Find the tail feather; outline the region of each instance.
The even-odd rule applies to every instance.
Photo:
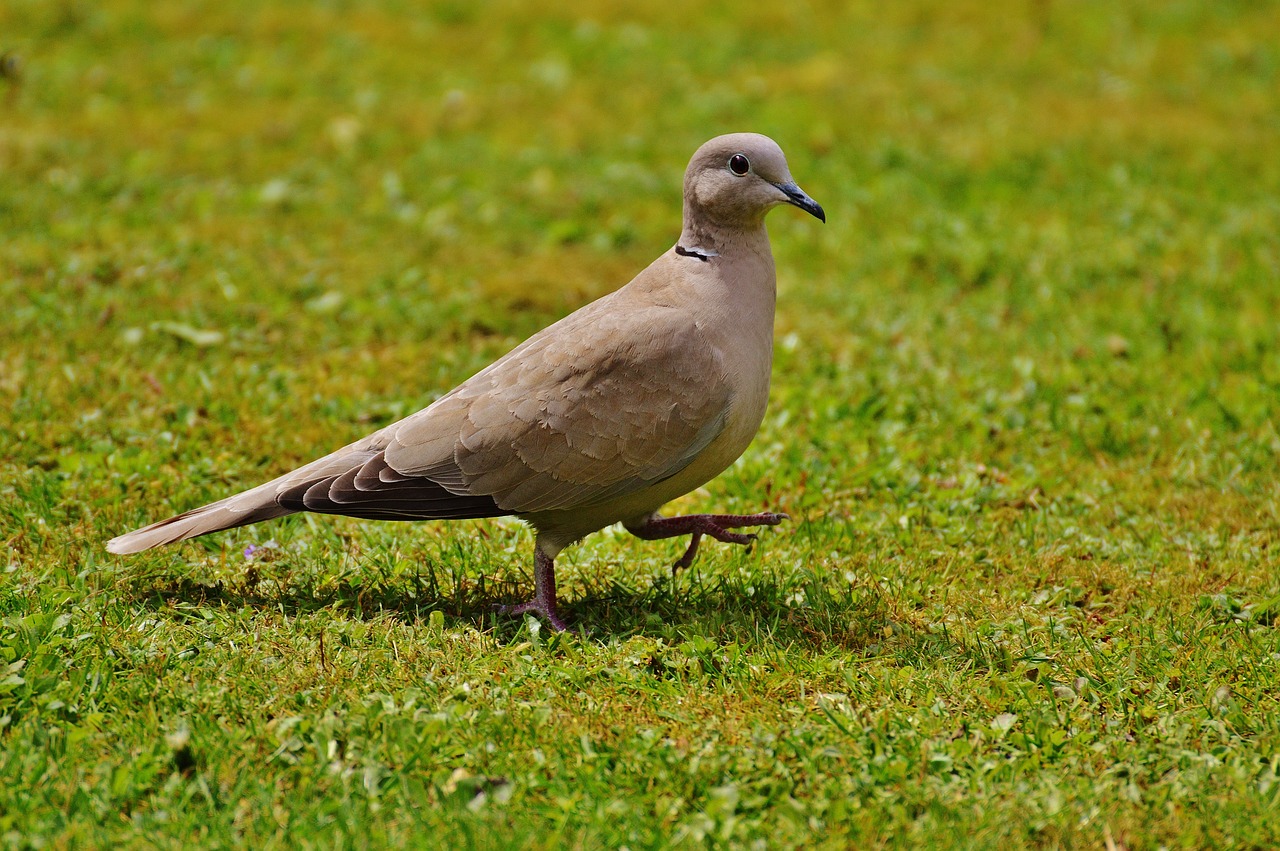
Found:
[[[273,483],[269,483],[211,504],[194,509],[114,538],[107,542],[106,547],[109,552],[117,554],[131,554],[178,541],[296,513],[276,502]]]
[[[296,480],[306,481],[339,473],[362,464],[377,452],[366,447],[376,435],[343,448],[282,476],[251,489],[111,539],[106,545],[107,551],[117,554],[131,554],[178,541],[297,513],[298,509],[281,505],[277,497],[283,486]]]
[[[247,491],[111,539],[105,547],[114,554],[130,554],[183,540],[304,511],[386,520],[415,520],[481,518],[511,514],[488,495],[456,492],[426,476],[407,476],[389,467],[381,449],[370,446],[367,441],[349,446],[274,480]]]

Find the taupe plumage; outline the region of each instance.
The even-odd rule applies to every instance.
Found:
[[[781,149],[772,140],[754,133],[713,138],[693,155],[684,180],[684,224],[680,241],[628,284],[544,329],[425,409],[322,458],[256,488],[112,539],[106,546],[112,553],[133,553],[172,542],[303,511],[390,520],[456,519],[516,515],[535,528],[535,598],[510,612],[536,611],[556,629],[565,628],[556,611],[553,558],[566,546],[616,521],[644,539],[693,535],[680,565],[691,563],[702,535],[743,545],[754,538],[729,529],[779,524],[782,514],[659,516],[656,511],[665,503],[704,484],[734,462],[754,438],[766,410],[771,367],[776,275],[763,217],[771,207],[789,202],[825,221],[824,210],[794,184]]]

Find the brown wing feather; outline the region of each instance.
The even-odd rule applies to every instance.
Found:
[[[386,429],[385,463],[403,476],[424,476],[457,496],[491,497],[496,506],[516,514],[593,505],[653,485],[685,468],[723,429],[731,401],[723,362],[683,312],[662,305],[634,310],[602,309],[576,314],[540,333],[427,409]]]
[[[459,519],[501,516],[511,513],[498,507],[492,497],[454,494],[427,477],[399,475],[386,464],[384,455],[380,452],[361,465],[340,474],[317,479],[303,479],[285,485],[275,496],[276,503],[286,509],[340,515],[367,519],[404,520]]]

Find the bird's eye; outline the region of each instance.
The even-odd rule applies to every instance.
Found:
[[[750,163],[746,156],[739,154],[734,154],[728,161],[729,168],[735,174],[741,176],[746,174],[750,168]]]

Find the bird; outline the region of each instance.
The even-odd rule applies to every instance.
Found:
[[[678,241],[626,284],[546,327],[417,413],[257,487],[113,538],[105,546],[110,553],[126,554],[303,511],[380,520],[434,520],[516,516],[534,529],[534,597],[503,612],[538,616],[557,632],[568,628],[558,611],[554,562],[561,550],[616,522],[644,541],[691,536],[675,568],[692,565],[702,538],[749,546],[756,536],[732,530],[779,525],[785,513],[661,515],[661,506],[709,482],[739,458],[751,443],[766,414],[772,368],[776,273],[764,216],[775,206],[792,205],[826,223],[826,211],[793,180],[782,148],[769,137],[751,132],[716,136],[695,150],[683,178],[683,226]]]

